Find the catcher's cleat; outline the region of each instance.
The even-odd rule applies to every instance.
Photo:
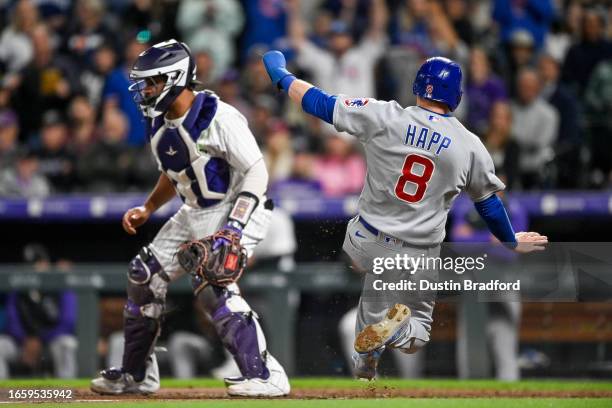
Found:
[[[240,376],[233,376],[231,377],[227,377],[223,378],[225,384],[228,388],[231,385],[242,383],[248,380],[247,379],[247,378]]]
[[[290,386],[288,378],[283,368],[280,364],[271,354],[267,353],[266,365],[270,374],[267,379],[257,378],[245,379],[240,377],[226,378],[227,391],[230,396],[259,397],[279,397],[288,395],[290,392]]]
[[[154,393],[160,389],[160,378],[155,353],[147,358],[147,364],[144,379],[139,382],[135,381],[132,375],[124,372],[120,369],[114,367],[107,369],[101,371],[99,376],[92,380],[89,388],[94,392],[105,395],[134,394],[138,394],[145,395]]]
[[[377,323],[366,326],[357,336],[354,345],[356,353],[368,353],[378,349],[386,345],[391,345],[402,337],[408,329],[408,326],[411,314],[410,309],[406,306],[402,304],[397,304],[389,309],[384,319]]]
[[[383,352],[385,348],[384,346],[369,353],[359,353],[355,352],[352,356],[354,363],[354,375],[360,379],[373,380],[376,376],[378,363]]]

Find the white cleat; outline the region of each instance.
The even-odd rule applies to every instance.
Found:
[[[230,379],[226,379],[227,391],[230,396],[257,397],[279,397],[288,395],[290,392],[290,386],[288,378],[283,368],[277,360],[268,352],[266,360],[266,365],[270,373],[269,379],[254,378],[248,379],[242,379],[236,378]]]
[[[145,377],[142,381],[136,382],[131,374],[122,372],[120,369],[112,367],[101,371],[99,376],[92,380],[89,388],[94,392],[105,395],[136,394],[146,395],[154,393],[160,389],[160,379],[157,361],[154,352],[147,359]]]

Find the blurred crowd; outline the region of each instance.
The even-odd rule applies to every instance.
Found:
[[[265,157],[273,187],[298,182],[332,197],[360,192],[366,168],[362,153],[351,135],[338,133],[320,121],[304,115],[271,87],[260,58],[271,47],[284,51],[293,70],[330,93],[399,101],[404,107],[415,103],[411,85],[419,65],[428,57],[442,55],[458,61],[464,69],[464,97],[456,116],[482,140],[491,153],[498,172],[510,190],[608,188],[612,186],[612,29],[612,8],[604,1],[567,0],[113,0],[0,0],[0,196],[41,197],[55,193],[145,191],[153,187],[159,171],[146,143],[146,125],[127,88],[129,70],[137,55],[156,42],[174,38],[187,42],[196,58],[198,80],[246,116]]]

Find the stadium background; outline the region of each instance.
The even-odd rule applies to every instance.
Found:
[[[326,73],[316,70],[316,60],[301,59],[298,43],[306,41],[323,49],[355,51],[373,36],[381,43],[380,51],[360,54],[355,66],[338,64],[338,83],[353,83],[367,95],[346,89],[328,91],[414,103],[410,88],[415,70],[425,57],[443,55],[457,60],[464,67],[464,100],[457,116],[481,137],[493,156],[499,173],[508,185],[507,199],[528,216],[529,228],[547,234],[552,241],[607,241],[611,227],[612,81],[611,9],[606,2],[534,0],[516,1],[436,0],[323,0],[319,1],[229,0],[191,1],[154,0],[8,1],[0,1],[0,198],[0,268],[3,273],[51,271],[73,274],[92,272],[101,267],[114,268],[113,279],[124,279],[127,262],[157,231],[165,219],[163,214],[144,227],[136,237],[128,237],[120,228],[121,211],[139,202],[157,179],[157,170],[145,142],[144,123],[127,90],[130,62],[150,44],[173,37],[188,42],[197,59],[199,80],[245,114],[266,158],[270,173],[272,195],[293,219],[298,267],[317,261],[318,272],[346,274],[358,285],[358,278],[345,270],[340,249],[346,220],[354,213],[355,195],[359,193],[366,168],[358,146],[346,135],[338,135],[295,110],[270,86],[259,56],[271,47],[285,51],[295,72],[316,83],[324,82]],[[611,308],[605,303],[540,304],[525,306],[520,337],[525,376],[610,376]],[[293,346],[296,356],[294,373],[304,375],[349,375],[338,337],[338,321],[356,302],[358,292],[341,288],[313,290],[300,294]],[[456,302],[443,303],[439,309],[431,345],[426,349],[426,376],[455,376]],[[101,290],[100,329],[97,363],[104,366],[105,337],[120,327],[122,291]],[[179,329],[196,330],[189,292],[173,294],[164,337]],[[53,373],[44,350],[35,362],[10,364],[13,375],[38,376]],[[204,334],[215,347],[211,358],[200,366],[198,373],[205,376],[224,359],[210,327]],[[269,337],[274,337],[274,312],[263,317]],[[278,267],[279,254],[257,266],[264,271]],[[3,333],[9,332],[5,308],[0,319]],[[14,286],[5,279],[3,303]],[[396,374],[392,361],[386,361],[387,374]],[[167,360],[161,374],[171,375]]]

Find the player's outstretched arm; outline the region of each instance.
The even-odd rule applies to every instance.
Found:
[[[305,112],[309,113],[333,125],[333,113],[336,100],[336,96],[331,96],[307,82],[296,78],[293,74],[286,69],[286,61],[284,56],[280,51],[273,50],[264,54],[263,61],[272,83],[280,89],[288,93],[290,99],[301,106]]]
[[[548,242],[548,238],[536,232],[523,232],[515,233],[510,222],[502,201],[494,194],[486,199],[475,203],[476,209],[487,225],[492,234],[503,243],[516,251],[520,253],[527,253],[535,251],[543,251]]]
[[[168,177],[163,172],[160,176],[156,185],[143,205],[127,210],[122,219],[122,225],[124,229],[128,234],[132,235],[136,234],[136,229],[145,223],[154,212],[163,205],[172,199],[176,194],[172,183]]]

